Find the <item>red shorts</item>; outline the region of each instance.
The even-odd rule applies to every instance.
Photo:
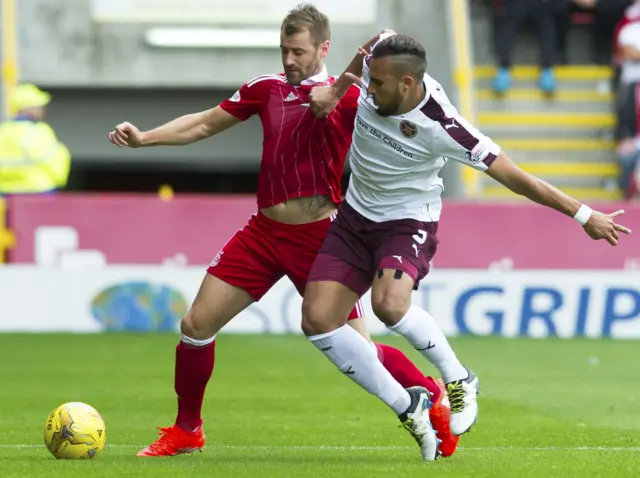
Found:
[[[229,284],[247,291],[258,302],[275,283],[285,275],[291,280],[301,296],[304,294],[310,271],[335,216],[323,220],[301,225],[288,225],[271,220],[260,213],[252,216],[246,226],[235,234],[220,251],[207,270],[212,275]],[[349,319],[359,318],[364,315],[360,300],[349,315]]]

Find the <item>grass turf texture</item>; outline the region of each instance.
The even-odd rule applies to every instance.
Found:
[[[462,438],[459,450],[453,457],[432,463],[421,462],[418,448],[387,408],[336,371],[330,363],[300,336],[254,336],[222,335],[218,341],[216,368],[206,396],[204,415],[208,446],[203,453],[164,459],[135,458],[136,451],[155,439],[155,427],[170,425],[175,415],[175,400],[172,389],[175,337],[170,335],[0,335],[0,477],[119,477],[162,476],[269,477],[275,476],[316,477],[405,476],[460,477],[543,477],[640,476],[640,353],[637,342],[574,340],[511,340],[495,338],[460,338],[451,340],[460,357],[481,377],[480,418],[473,431]],[[107,448],[96,460],[68,462],[54,460],[42,444],[43,427],[49,411],[66,401],[84,401],[98,408],[107,423]],[[400,346],[429,374],[432,368],[400,339],[386,337],[379,340]]]

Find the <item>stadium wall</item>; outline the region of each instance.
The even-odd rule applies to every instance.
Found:
[[[190,196],[165,200],[149,196],[61,195],[57,196],[8,198],[9,227],[18,239],[9,256],[11,265],[0,267],[0,331],[175,331],[179,320],[194,297],[206,267],[220,248],[255,210],[255,200],[250,197]],[[500,335],[508,337],[582,337],[640,338],[640,248],[635,237],[624,237],[616,248],[588,239],[575,222],[543,208],[521,204],[474,204],[446,202],[439,233],[440,244],[433,272],[414,294],[414,301],[432,312],[448,335]],[[283,278],[259,304],[254,304],[224,330],[231,333],[298,333],[301,301],[290,282]],[[625,224],[640,232],[640,206],[626,205]],[[373,334],[387,332],[372,315],[368,296],[363,300]],[[619,205],[611,204],[602,209],[612,210]]]
[[[512,271],[436,270],[414,295],[414,303],[430,310],[447,335],[501,335],[507,337],[579,337],[628,339],[640,337],[640,272],[585,272]],[[44,268],[36,266],[20,265],[0,268],[0,331],[57,332],[176,331],[179,320],[194,297],[204,273],[201,266],[178,267],[170,266],[112,266],[92,268]],[[299,333],[301,299],[290,282],[284,278],[258,303],[251,306],[225,328],[224,333]],[[363,300],[372,334],[383,334],[388,332],[372,315],[368,294]]]

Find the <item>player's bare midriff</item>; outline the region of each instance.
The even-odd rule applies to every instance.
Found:
[[[319,221],[328,218],[338,209],[332,199],[329,196],[315,195],[304,197],[294,198],[260,210],[268,218],[281,223],[295,225],[304,224]]]

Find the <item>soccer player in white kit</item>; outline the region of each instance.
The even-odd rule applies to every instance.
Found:
[[[403,336],[438,369],[446,383],[451,406],[451,431],[456,436],[468,431],[477,418],[478,378],[460,363],[434,319],[427,311],[411,304],[411,292],[427,274],[437,247],[437,226],[441,213],[443,184],[437,173],[450,158],[486,173],[513,191],[576,219],[592,239],[605,239],[615,246],[619,234],[631,232],[613,221],[620,211],[607,215],[594,211],[545,182],[520,170],[495,143],[482,134],[457,113],[440,84],[426,74],[426,51],[415,39],[402,35],[390,35],[380,40],[364,59],[362,80],[346,73],[334,86],[314,90],[311,95],[311,110],[318,116],[326,114],[337,101],[346,85],[356,80],[361,86],[353,137],[348,157],[352,171],[346,197],[312,268],[304,296],[302,327],[309,340],[346,375],[392,408],[420,446],[424,460],[437,458],[437,437],[429,421],[429,399],[422,391],[402,388],[376,359],[375,352],[360,335],[345,324],[348,313],[359,298],[372,286],[372,307],[378,318],[391,330]]]

